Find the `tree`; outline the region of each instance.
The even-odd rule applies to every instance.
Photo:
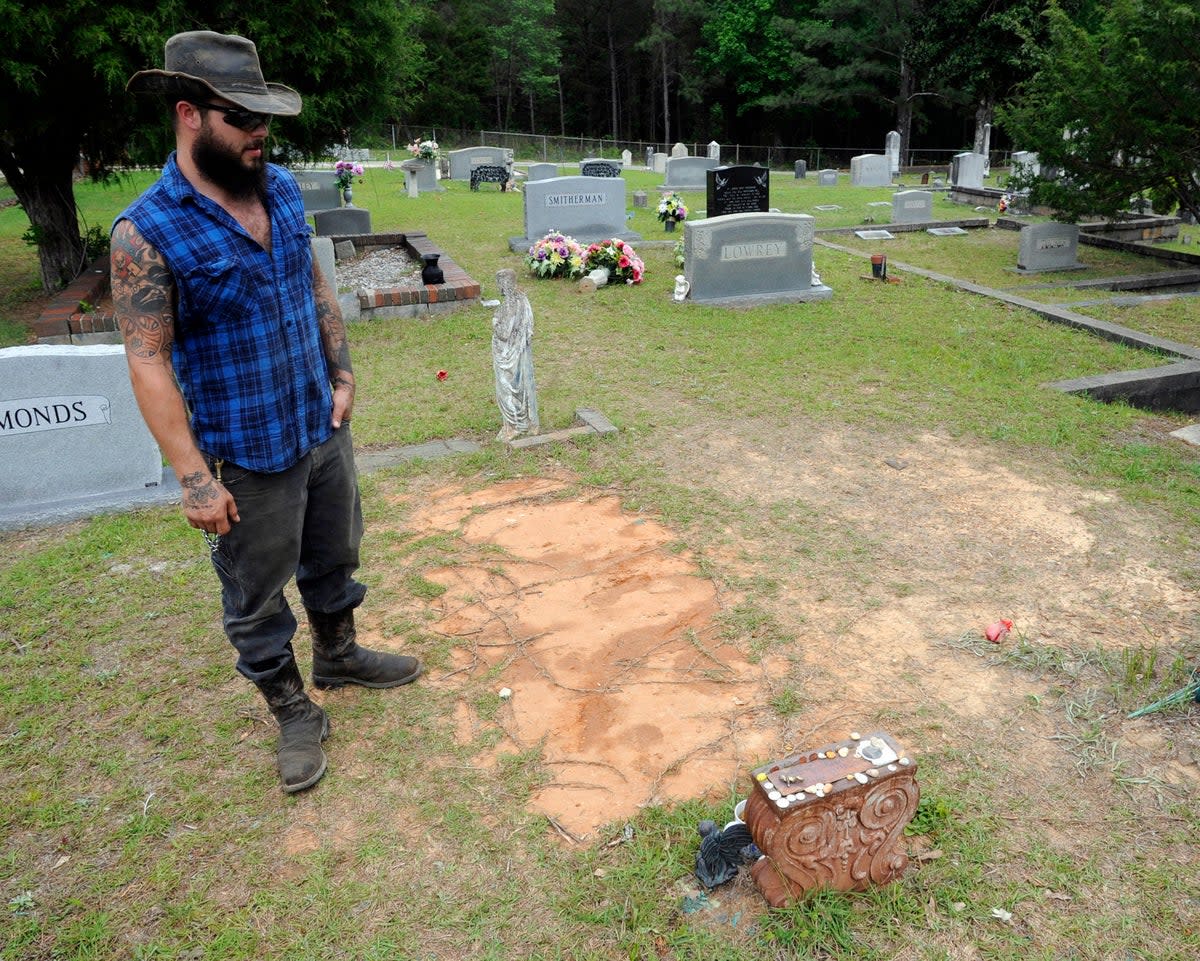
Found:
[[[138,69],[161,65],[166,37],[181,30],[206,29],[243,34],[256,42],[266,78],[296,87],[306,99],[303,115],[273,124],[272,140],[295,153],[314,155],[325,145],[339,141],[342,128],[372,119],[383,119],[400,101],[399,81],[419,70],[419,48],[407,26],[418,10],[410,0],[360,0],[334,8],[319,0],[249,6],[228,0],[207,4],[203,20],[182,0],[0,0],[0,10],[10,38],[0,58],[6,96],[0,99],[0,168],[30,220],[32,235],[38,246],[43,288],[50,292],[64,286],[86,266],[72,184],[78,168],[100,181],[129,159],[161,164],[167,125],[163,108],[152,99],[125,94],[125,82]]]
[[[523,93],[529,102],[531,133],[534,122],[534,108],[537,97],[556,91],[559,59],[559,37],[554,18],[554,0],[511,0],[504,8],[504,15],[491,29],[492,51],[492,70],[496,108],[496,121],[500,129],[507,129],[513,118],[514,101]]]
[[[1087,8],[1073,19],[1053,0],[1048,11],[1050,40],[1039,53],[1037,73],[1020,88],[1017,98],[999,112],[999,118],[1016,143],[1039,154],[1040,165],[1062,171],[1057,179],[1036,178],[1031,184],[1033,201],[1051,206],[1067,219],[1076,220],[1091,213],[1113,218],[1126,209],[1132,196],[1147,193],[1166,209],[1178,208],[1200,217],[1200,141],[1195,130],[1200,111],[1200,7],[1185,0],[1114,0],[1104,8]]]

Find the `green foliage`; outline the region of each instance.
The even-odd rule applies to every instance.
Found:
[[[1126,210],[1133,195],[1149,194],[1167,209],[1176,206],[1200,215],[1200,157],[1197,153],[1196,118],[1200,110],[1200,50],[1194,40],[1200,32],[1200,9],[1193,3],[1176,0],[1118,0],[1100,8],[1096,18],[1088,8],[1074,20],[1058,2],[1048,9],[1049,41],[1039,52],[1036,73],[1023,85],[1017,98],[999,115],[1003,125],[1024,148],[1038,152],[1042,167],[1057,168],[1062,174],[1056,179],[1030,179],[1033,201],[1053,206],[1066,219],[1077,220],[1090,214],[1113,217]]]

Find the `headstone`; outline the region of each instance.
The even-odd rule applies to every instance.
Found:
[[[648,170],[653,170],[653,159],[655,155],[655,152],[652,146],[647,146],[645,149],[645,165]]]
[[[669,158],[669,154],[662,152],[654,152],[652,156],[651,168],[653,173],[665,174],[666,170],[666,165]]]
[[[815,230],[815,218],[804,214],[765,213],[742,213],[685,222],[685,277],[690,289],[690,299],[699,302],[734,304],[774,301],[789,302],[824,299],[833,295],[829,287],[813,283],[813,242]]]
[[[161,454],[139,411],[133,395],[124,347],[113,344],[80,346],[39,344],[0,349],[0,502],[5,512],[126,492],[142,492],[163,482]]]
[[[986,158],[981,154],[965,152],[956,155],[953,159],[951,175],[951,181],[954,186],[977,189],[982,189],[983,183]]]
[[[670,155],[673,158],[681,158],[689,156],[687,148],[682,143],[678,142],[671,148]]]
[[[898,175],[900,171],[900,134],[893,130],[886,135],[885,142],[885,154],[888,159],[890,173],[894,177]]]
[[[914,223],[932,220],[933,194],[927,191],[916,190],[899,191],[893,195],[892,206],[892,223]]]
[[[720,162],[720,144],[715,141],[711,141],[707,146],[707,155],[709,159],[713,159]]]
[[[294,176],[301,192],[305,214],[317,211],[341,207],[341,193],[336,184],[336,173],[331,170],[295,170]]]
[[[888,159],[885,155],[864,154],[851,158],[851,185],[872,187],[890,185],[892,181]]]
[[[532,352],[534,314],[527,296],[517,287],[515,270],[506,267],[497,273],[497,282],[503,301],[492,318],[492,352],[496,399],[501,412],[503,425],[496,439],[507,442],[521,435],[539,433],[539,422]]]
[[[363,235],[372,233],[370,212],[362,208],[354,207],[345,207],[331,210],[314,212],[313,216],[317,236],[344,236]]]
[[[647,191],[640,189],[633,192],[633,204],[635,208],[647,208],[648,206]]]
[[[960,227],[947,227],[927,228],[925,232],[934,236],[957,236],[966,235],[968,231]]]
[[[671,158],[667,163],[663,188],[670,190],[705,190],[707,185],[706,177],[707,171],[717,168],[717,161],[704,157],[685,157]]]
[[[558,176],[558,169],[556,164],[546,163],[535,163],[529,165],[528,172],[528,180],[533,181],[547,179]]]
[[[336,293],[338,287],[336,273],[336,259],[333,240],[326,236],[310,238],[314,261],[332,290]]]
[[[355,149],[351,148],[346,145],[337,145],[328,149],[329,153],[337,160],[361,163],[365,163],[369,161],[370,157],[370,152],[366,149]]]
[[[854,231],[855,235],[861,239],[868,240],[888,240],[895,239],[893,234],[884,229],[865,229]]]
[[[566,176],[526,183],[523,193],[525,236],[510,238],[510,249],[524,254],[531,245],[552,230],[566,234],[585,244],[611,238],[633,241],[642,240],[640,235],[626,229],[626,181],[622,178],[609,178]]]
[[[826,205],[816,205],[813,209],[824,212],[828,212],[840,210],[842,209],[841,205],[833,204],[828,204]]]
[[[707,207],[706,214],[709,218],[741,213],[769,212],[769,172],[766,168],[746,165],[716,167],[706,172]]]
[[[511,175],[512,159],[512,152],[506,148],[480,145],[449,151],[447,155],[449,163],[449,179],[454,180],[470,181],[471,168],[479,165],[507,167]]]
[[[838,172],[834,169],[823,169],[818,172],[818,186],[837,186],[838,180]]]
[[[795,162],[795,179],[806,179],[807,171],[807,163],[803,160],[799,160]]]
[[[983,133],[982,154],[984,158],[984,177],[990,176],[990,147],[991,123],[985,123],[983,129]]]
[[[1026,151],[1014,151],[1011,156],[1011,169],[1013,175],[1023,174],[1036,177],[1040,172],[1039,156],[1036,152]]]
[[[1082,269],[1086,266],[1079,263],[1077,257],[1079,229],[1077,225],[1055,222],[1047,222],[1023,227],[1020,232],[1019,248],[1017,268],[1022,271],[1033,272]]]
[[[405,174],[406,178],[416,178],[418,189],[421,193],[443,190],[438,184],[437,169],[433,164],[415,160],[409,160],[399,165]]]
[[[618,161],[596,158],[586,158],[580,162],[580,175],[584,176],[607,177],[620,177],[622,168]]]
[[[621,154],[622,168],[628,168],[632,166],[632,153],[628,149],[624,149]]]

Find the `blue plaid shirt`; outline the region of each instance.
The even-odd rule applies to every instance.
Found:
[[[266,252],[226,210],[194,189],[180,171],[172,152],[158,181],[116,218],[130,220],[163,257],[172,274],[178,293],[172,362],[190,413],[193,433],[202,452],[257,472],[283,471],[331,436],[332,393],[313,295],[313,260],[301,194],[293,178],[283,168],[268,164],[267,177],[272,250]]]

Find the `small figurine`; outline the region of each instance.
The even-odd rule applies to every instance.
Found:
[[[502,269],[495,275],[503,300],[492,319],[492,350],[496,398],[504,421],[496,440],[509,441],[524,434],[538,434],[539,425],[532,353],[533,325],[533,311],[527,296],[516,286],[516,272],[511,269]]]

